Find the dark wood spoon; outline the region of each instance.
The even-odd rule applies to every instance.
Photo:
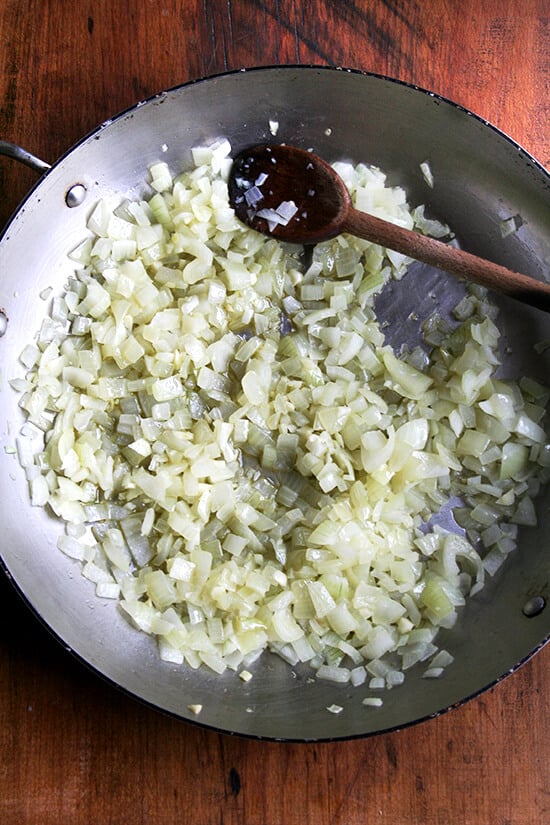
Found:
[[[550,311],[550,285],[486,260],[437,240],[355,209],[345,183],[329,164],[311,152],[283,144],[262,144],[245,149],[234,158],[228,182],[230,202],[240,220],[259,232],[282,241],[300,244],[311,244],[330,239],[341,233],[347,233],[366,239],[463,278],[503,293],[545,311]]]

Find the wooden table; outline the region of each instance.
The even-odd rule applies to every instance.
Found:
[[[5,825],[119,825],[171,825],[175,823],[242,825],[359,825],[365,823],[436,825],[535,825],[550,822],[550,713],[546,687],[550,672],[550,647],[497,687],[463,707],[419,727],[363,741],[301,745],[256,742],[220,735],[169,719],[117,692],[68,656],[31,615],[2,577],[0,581],[0,824]],[[85,133],[121,109],[164,88],[209,74],[245,66],[284,63],[311,63],[347,66],[383,73],[431,89],[475,111],[511,135],[544,164],[550,167],[550,16],[546,0],[291,0],[3,0],[0,4],[0,134],[47,159],[55,159]],[[0,161],[0,224],[4,223],[35,178],[33,173],[4,159]]]

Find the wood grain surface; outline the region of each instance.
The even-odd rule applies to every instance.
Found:
[[[545,648],[523,668],[483,696],[435,720],[391,735],[335,744],[296,745],[258,742],[216,734],[166,717],[121,694],[67,655],[22,603],[2,575],[0,579],[0,825],[173,825],[361,825],[368,823],[404,825],[541,825],[550,822],[550,648]],[[351,67],[384,74],[430,89],[469,108],[511,135],[543,164],[550,167],[550,6],[545,0],[209,0],[3,0],[0,4],[0,137],[17,142],[47,160],[56,159],[80,137],[117,112],[162,89],[209,74],[242,67],[284,63],[311,63]],[[0,226],[5,222],[36,178],[33,172],[0,158]]]

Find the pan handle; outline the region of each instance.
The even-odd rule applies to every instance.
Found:
[[[5,155],[14,159],[24,164],[32,169],[36,172],[42,174],[50,169],[51,165],[31,154],[18,145],[0,139],[0,155]]]

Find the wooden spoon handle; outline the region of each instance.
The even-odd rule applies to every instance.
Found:
[[[497,291],[504,293],[539,309],[550,312],[550,284],[541,282],[536,279],[510,270],[505,267],[486,260],[437,240],[413,231],[405,229],[366,213],[350,208],[340,230],[402,253],[412,258]]]

